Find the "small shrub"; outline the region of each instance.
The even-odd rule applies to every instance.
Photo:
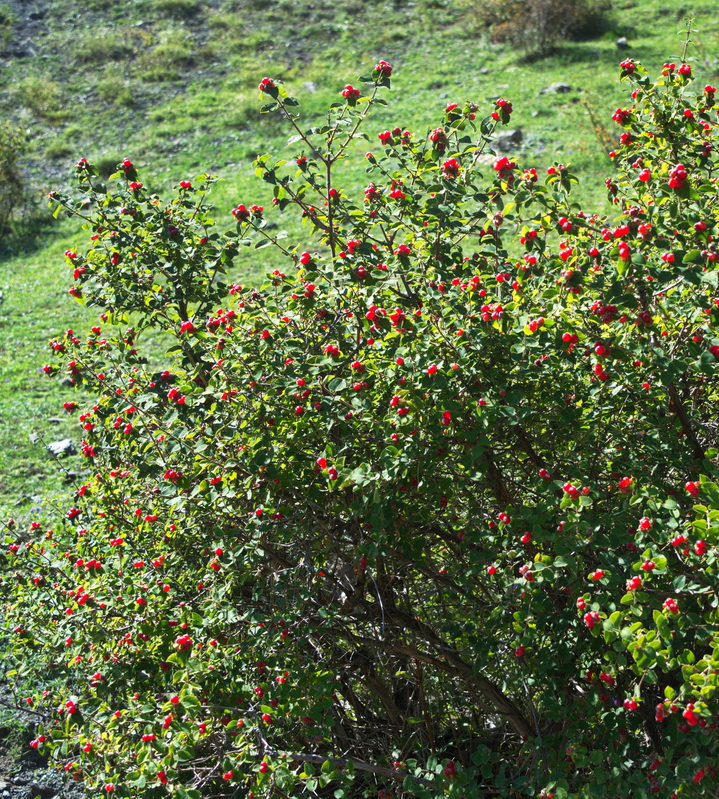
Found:
[[[131,40],[125,32],[119,29],[111,28],[79,32],[73,37],[70,47],[70,51],[77,61],[86,64],[98,65],[117,61],[129,58],[134,52]]]
[[[156,11],[165,16],[176,19],[190,19],[199,15],[203,8],[203,4],[198,0],[154,0],[153,7]]]
[[[25,134],[19,129],[6,123],[0,125],[0,231],[6,231],[14,211],[25,204],[27,200],[27,188],[26,181],[21,169],[20,161],[27,148],[27,142]]]
[[[75,151],[74,147],[63,138],[50,142],[44,149],[44,157],[49,160],[57,160],[68,157],[73,155]]]
[[[0,3],[0,47],[4,47],[11,41],[14,27],[17,22],[17,15],[12,6],[7,3]]]
[[[94,162],[99,177],[106,179],[116,172],[121,159],[121,158],[114,153],[100,155]]]
[[[15,91],[18,101],[30,110],[37,119],[47,122],[55,122],[64,115],[62,91],[59,84],[46,75],[27,77],[20,82]]]
[[[99,97],[107,103],[128,107],[133,105],[135,101],[134,95],[130,81],[117,69],[108,69],[103,76],[98,82],[96,88]]]
[[[477,25],[488,30],[494,40],[507,43],[531,52],[542,54],[547,53],[562,40],[594,38],[601,35],[607,29],[610,6],[608,0],[491,0],[480,2],[470,1],[470,11]]]
[[[225,31],[239,28],[241,24],[241,20],[240,16],[236,14],[217,11],[213,11],[208,15],[207,22],[211,30],[221,31]]]
[[[138,60],[138,65],[144,78],[149,81],[160,82],[179,79],[184,71],[195,64],[195,52],[191,41],[188,37],[178,33],[165,34],[161,41],[150,51],[142,54]]]
[[[208,21],[211,29],[211,36],[210,45],[235,54],[240,52],[245,53],[254,53],[269,46],[274,42],[274,38],[271,34],[261,31],[252,31],[248,29],[242,15],[229,13],[215,13],[210,16]],[[253,77],[253,83],[257,79]]]
[[[11,27],[17,23],[17,15],[12,6],[7,3],[0,3],[0,27]]]

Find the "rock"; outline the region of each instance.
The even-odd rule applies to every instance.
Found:
[[[58,440],[47,445],[46,449],[55,457],[65,457],[76,454],[77,452],[74,442],[70,439]]]
[[[563,94],[571,92],[573,89],[569,84],[561,82],[555,82],[546,87],[540,91],[540,94],[551,93]]]
[[[630,49],[630,46],[628,42],[626,37],[621,37],[616,41],[616,45],[618,49]]]
[[[46,420],[51,424],[60,424],[64,421],[61,418],[57,417],[50,417]]]
[[[39,434],[32,432],[34,433],[30,433],[28,437],[31,443],[37,443],[37,442],[40,438]]]
[[[55,796],[56,790],[51,786],[45,786],[33,780],[29,783],[28,787],[30,788],[33,797],[39,797],[39,799],[50,799]]]
[[[492,143],[492,147],[495,151],[502,152],[508,152],[520,145],[523,140],[523,136],[521,128],[517,128],[515,129],[501,132]]]
[[[314,81],[307,81],[303,84],[303,88],[308,92],[313,94],[317,92],[317,87]]]

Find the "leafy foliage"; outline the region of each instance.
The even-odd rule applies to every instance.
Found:
[[[488,27],[494,40],[510,43],[534,53],[545,54],[563,40],[592,38],[602,34],[608,26],[611,6],[606,0],[530,0],[526,3],[522,0],[489,0],[489,2],[475,3],[474,18],[484,27]]]
[[[87,251],[66,253],[74,276],[73,297],[102,309],[99,324],[85,335],[69,331],[50,344],[62,366],[47,366],[93,396],[85,408],[68,401],[84,430],[83,453],[95,471],[53,530],[8,528],[3,610],[15,637],[15,675],[26,676],[29,653],[45,658],[49,673],[66,686],[31,700],[46,720],[35,743],[92,790],[120,796],[329,796],[573,797],[712,796],[716,788],[717,564],[716,405],[719,361],[713,87],[693,91],[689,64],[668,65],[654,85],[634,61],[625,61],[621,77],[632,84],[633,105],[613,115],[624,131],[608,186],[612,217],[585,213],[570,200],[574,175],[561,163],[541,177],[504,156],[486,163],[487,144],[513,111],[502,98],[482,120],[476,104],[451,105],[427,137],[398,128],[379,133],[379,147],[365,156],[371,181],[358,202],[337,184],[337,171],[391,80],[391,67],[381,61],[359,89],[347,84],[321,128],[303,129],[295,101],[275,79],[260,82],[266,113],[279,113],[294,130],[291,159],[257,158],[257,176],[273,187],[276,210],[301,212],[311,244],[290,246],[258,206],[236,205],[234,230],[213,221],[207,202],[212,176],[183,181],[168,204],[147,191],[127,158],[106,187],[86,160],[78,162],[79,199],[55,193],[57,208],[85,218],[92,240]],[[287,272],[274,271],[262,290],[247,290],[225,278],[240,247],[278,247],[287,258]],[[150,334],[171,341],[166,364],[149,364],[139,349]]]
[[[0,230],[6,230],[15,209],[27,201],[26,182],[20,167],[20,159],[26,148],[26,140],[21,130],[8,124],[0,125]]]

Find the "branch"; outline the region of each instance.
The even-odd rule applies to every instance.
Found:
[[[513,497],[507,486],[502,473],[497,464],[494,457],[494,451],[488,446],[483,455],[487,468],[487,476],[496,498],[499,503],[504,507],[513,504]]]
[[[670,408],[679,420],[683,431],[688,441],[692,444],[693,456],[696,460],[704,460],[706,456],[704,450],[697,437],[692,427],[690,420],[674,383],[674,381],[667,386],[667,390],[670,398]]]
[[[407,777],[426,787],[436,788],[435,783],[420,777],[415,776],[403,771],[380,766],[368,763],[351,758],[335,758],[327,757],[305,753],[293,752],[288,754],[288,758],[302,762],[306,762],[316,764],[321,764],[328,761],[335,766],[343,767],[351,764],[355,769],[372,773],[391,778],[402,782]],[[266,753],[271,756],[277,757],[279,754],[271,751]]]
[[[47,720],[47,714],[39,711],[32,710],[27,707],[14,705],[3,700],[0,700],[0,706],[1,706],[20,713],[25,714],[25,713],[33,715],[38,716],[44,720]]]
[[[428,627],[417,620],[413,620],[412,627],[420,626],[420,630],[431,643],[442,650],[443,660],[420,650],[415,645],[394,643],[358,635],[345,629],[345,633],[352,641],[410,657],[433,666],[454,676],[463,678],[476,688],[481,695],[492,705],[493,711],[505,717],[521,736],[529,738],[534,736],[534,729],[516,705],[501,690],[498,686],[488,679],[475,677],[471,666],[463,661],[457,652],[444,644]],[[399,611],[386,608],[385,613],[388,619],[400,623],[412,617]]]

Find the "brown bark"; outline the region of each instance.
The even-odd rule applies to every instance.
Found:
[[[674,383],[672,382],[666,387],[670,398],[670,409],[676,416],[688,441],[689,441],[692,447],[692,455],[697,460],[704,460],[706,456],[704,450],[697,437],[693,429],[688,415]]]

